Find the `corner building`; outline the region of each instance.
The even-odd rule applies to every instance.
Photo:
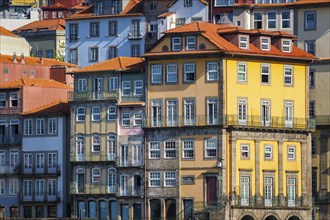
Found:
[[[164,36],[146,54],[148,84],[146,121],[144,125],[146,140],[146,215],[152,219],[163,217],[169,219],[174,217],[188,219],[194,217],[206,217],[212,219],[311,219],[311,179],[310,134],[312,127],[307,114],[308,98],[308,90],[307,81],[308,65],[315,57],[295,47],[293,43],[295,36],[287,33],[245,29],[201,22],[195,22],[190,24],[164,32]]]

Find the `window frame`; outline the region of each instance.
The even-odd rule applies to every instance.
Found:
[[[97,122],[101,121],[101,108],[98,106],[94,106],[93,108],[92,106],[91,113],[91,121],[93,122]]]
[[[107,109],[107,119],[108,121],[112,121],[116,120],[117,115],[117,111],[116,106],[112,105],[114,106],[109,106]],[[114,108],[114,112],[113,110]]]
[[[131,81],[125,80],[127,81],[122,81],[122,96],[130,96],[131,94]],[[124,85],[125,84],[127,85]]]
[[[164,144],[164,159],[176,159],[177,157],[177,145],[176,141],[165,141]]]
[[[18,92],[11,92],[10,95],[9,99],[10,103],[10,107],[12,108],[14,107],[18,107]]]
[[[175,187],[176,185],[176,172],[174,171],[165,171],[164,174],[164,187]],[[173,182],[174,180],[174,184]]]
[[[284,66],[283,77],[285,87],[286,86],[293,86],[294,84],[294,70],[292,66]],[[288,69],[292,70],[290,71],[290,75],[287,74],[286,70],[288,70]],[[286,80],[288,80],[289,78],[290,82],[286,82]]]
[[[149,142],[148,147],[149,145],[149,159],[160,159],[161,157],[161,145],[159,141],[151,141],[153,142]],[[153,153],[155,153],[158,155],[153,155]]]
[[[101,148],[101,143],[102,141],[100,136],[98,135],[93,135],[91,138],[91,152],[96,153],[100,153],[102,149]],[[100,149],[97,149],[98,148]]]
[[[109,77],[109,91],[118,91],[118,87],[119,81],[118,77]]]
[[[92,168],[92,173],[91,171],[92,177],[92,183],[100,183],[101,181],[101,173],[102,173],[100,168],[96,167]],[[99,173],[94,173],[94,171],[99,171]]]
[[[291,15],[290,11],[282,11],[281,14],[281,28],[284,29],[290,29],[291,27]],[[283,14],[285,13],[288,13],[289,17],[287,18],[283,18]],[[288,22],[288,27],[284,27],[284,22]]]
[[[253,25],[254,29],[262,29],[263,27],[263,14],[260,12],[257,12],[253,13]],[[256,19],[256,15],[258,15],[262,18],[259,19]],[[261,22],[261,27],[258,27],[259,22]],[[257,26],[256,24],[257,21]]]
[[[89,62],[98,62],[99,60],[99,47],[90,47],[89,50],[89,54],[90,52],[89,57]]]
[[[37,118],[36,121],[36,135],[45,135],[45,119],[43,118]]]
[[[184,63],[183,68],[183,77],[184,83],[194,83],[196,80],[196,63],[190,62],[188,63]],[[188,79],[188,74],[193,76],[193,79]],[[193,71],[186,68],[188,68],[188,66],[189,66],[193,67]]]
[[[304,31],[315,31],[317,28],[317,15],[316,11],[305,11],[304,14]],[[312,21],[314,25],[314,27],[309,27],[307,18],[309,17],[307,16],[311,14],[315,15],[314,16],[314,20],[312,20]]]
[[[143,80],[135,80],[134,83],[134,96],[142,96],[143,94]],[[142,85],[137,85],[139,83]],[[141,92],[138,92],[139,91]]]
[[[0,108],[6,108],[6,93],[0,93]]]
[[[121,115],[121,126],[124,127],[129,127],[131,124],[131,114],[128,112],[122,112]]]
[[[57,118],[48,118],[47,121],[48,126],[47,127],[47,131],[48,135],[56,135],[57,133],[58,127]]]
[[[24,119],[24,134],[25,136],[29,136],[33,135],[33,120],[31,119]]]
[[[182,38],[180,37],[172,37],[171,40],[171,45],[172,51],[181,51],[182,49]],[[174,42],[177,40],[178,40],[178,42]]]
[[[169,83],[177,83],[178,81],[178,67],[177,63],[168,63],[170,64],[166,64],[166,82]],[[169,68],[171,67],[175,68],[175,72],[173,71],[169,71]],[[176,79],[175,80],[171,80],[173,79],[169,76],[171,76]]]
[[[260,37],[260,49],[264,51],[270,51],[270,47],[271,43],[270,45],[271,39],[268,37]],[[263,42],[263,40],[267,40],[267,43]],[[262,47],[265,46],[264,48]]]
[[[241,63],[241,62],[237,64],[237,81],[239,82],[246,83],[247,81],[247,64],[245,63]],[[241,66],[244,66],[244,71],[241,71],[239,67]],[[244,76],[244,80],[242,79],[240,79],[240,75],[243,75]]]
[[[82,122],[86,120],[86,111],[84,107],[77,107],[76,110],[76,122]],[[79,113],[79,110],[83,110],[83,113]]]
[[[216,159],[218,155],[218,148],[217,150],[218,140],[215,138],[208,138],[204,140],[204,155],[205,159]],[[215,155],[210,155],[210,151],[212,150],[215,151]],[[208,145],[210,144],[212,145],[210,146]],[[214,145],[216,146],[211,146]],[[212,143],[213,142],[215,143]]]
[[[108,34],[109,36],[113,36],[118,34],[118,22],[113,20],[111,21],[109,21],[108,24]]]
[[[248,144],[242,144],[240,145],[241,157],[239,157],[243,160],[249,160],[250,158],[250,145]],[[242,149],[245,148],[247,149]],[[244,155],[245,154],[247,155]]]
[[[215,61],[207,62],[206,64],[207,80],[209,82],[211,82],[218,81],[219,77],[219,63]],[[211,68],[214,64],[216,68],[216,69]],[[211,77],[212,76],[214,77]]]
[[[277,27],[277,21],[276,16],[277,18],[277,13],[274,11],[269,11],[271,12],[267,12],[267,29],[276,29]],[[275,14],[275,19],[270,19],[269,16],[271,14]],[[275,22],[275,27],[270,27],[270,22]]]
[[[238,45],[239,43],[239,48],[244,49],[249,49],[249,35],[239,35],[239,40]],[[242,40],[242,38],[246,38],[246,40]]]
[[[193,139],[185,139],[183,140],[182,141],[182,159],[194,159],[195,157],[195,140]],[[188,146],[186,145],[187,143],[188,145]],[[189,154],[188,156],[186,155]]]
[[[273,160],[273,146],[268,144],[265,144],[264,147],[264,160]]]
[[[260,71],[261,77],[260,75],[261,79],[261,84],[271,84],[271,66],[268,64],[261,64]],[[267,68],[268,71],[266,72],[264,72],[264,68]],[[264,81],[264,77],[267,77],[267,81]]]
[[[98,22],[92,21],[94,22],[90,22],[90,31],[89,36],[90,38],[94,38],[99,37],[100,33],[100,23]]]
[[[315,56],[316,53],[315,48],[316,50],[316,45],[314,40],[309,40],[304,42],[305,50],[306,52],[311,54]],[[312,52],[310,48],[310,47],[312,44]]]
[[[108,53],[109,56],[108,59],[113,59],[117,57],[118,57],[118,48],[115,46],[109,46],[108,51],[109,55]]]
[[[196,50],[197,46],[196,47],[197,43],[196,40],[197,42],[196,36],[186,36],[186,50]],[[193,38],[193,42],[189,42],[189,40],[192,40]]]
[[[156,187],[160,187],[161,185],[161,179],[160,172],[152,171],[154,172],[149,172],[149,182],[148,180],[149,184],[148,183],[149,187],[155,188]]]
[[[281,43],[282,52],[287,53],[291,53],[292,49],[292,40],[290,39],[283,39],[282,38]]]
[[[163,80],[162,77],[163,79],[163,73],[162,75],[163,70],[163,66],[160,64],[151,64],[150,68],[151,70],[151,83],[154,84],[161,84]],[[159,80],[155,80],[156,76],[160,78]],[[160,70],[159,72],[155,72],[156,68],[158,69],[156,70]]]
[[[287,151],[287,156],[288,160],[296,160],[296,146],[288,146]]]
[[[77,91],[80,92],[86,92],[87,90],[87,79],[85,78],[79,78],[77,84]]]

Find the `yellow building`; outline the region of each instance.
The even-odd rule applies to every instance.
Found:
[[[147,120],[144,128],[146,137],[146,216],[153,218],[164,217],[168,219],[174,217],[188,219],[194,216],[209,216],[214,219],[309,219],[311,215],[311,198],[310,191],[311,159],[309,155],[310,133],[307,110],[308,97],[307,76],[307,66],[313,57],[293,46],[294,36],[286,33],[249,30],[201,22],[196,22],[181,27],[166,31],[164,37],[145,55],[148,75],[147,102]]]

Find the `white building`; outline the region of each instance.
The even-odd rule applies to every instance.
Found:
[[[12,32],[1,26],[0,27],[0,54],[9,55],[13,55],[14,52],[18,55],[25,54],[25,55],[29,55],[31,46],[30,45],[26,40],[25,38],[16,35],[12,33]]]

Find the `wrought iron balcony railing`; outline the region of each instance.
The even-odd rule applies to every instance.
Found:
[[[46,191],[37,192],[34,190],[29,191],[31,192],[25,193],[22,190],[19,194],[20,203],[21,202],[59,202],[61,193],[60,191],[56,191],[52,193],[48,194],[50,192]]]
[[[72,91],[68,92],[68,100],[71,101],[78,101],[97,100],[117,100],[118,96],[118,93],[115,91],[93,91],[89,90],[87,91],[83,91],[79,92],[75,91],[75,92]]]
[[[284,197],[283,203],[282,201],[281,203],[281,198],[277,196],[274,196],[270,198],[269,199],[260,197],[258,202],[258,198],[255,196],[251,196],[247,198],[239,197],[241,196],[237,196],[233,199],[234,205],[234,206],[243,207],[257,207],[255,206],[262,207],[274,207],[272,208],[281,207],[290,208],[299,207],[303,207],[303,199],[302,197],[298,197],[292,198]]]
[[[117,196],[139,196],[143,195],[143,187],[141,186],[133,186],[135,187],[129,186],[125,187],[121,187],[118,185],[113,186],[103,185],[105,184],[99,185],[98,184],[92,185],[80,186],[76,186],[73,184],[71,184],[71,188],[70,193],[73,195],[77,195],[82,194],[80,195],[89,194],[114,194]]]

